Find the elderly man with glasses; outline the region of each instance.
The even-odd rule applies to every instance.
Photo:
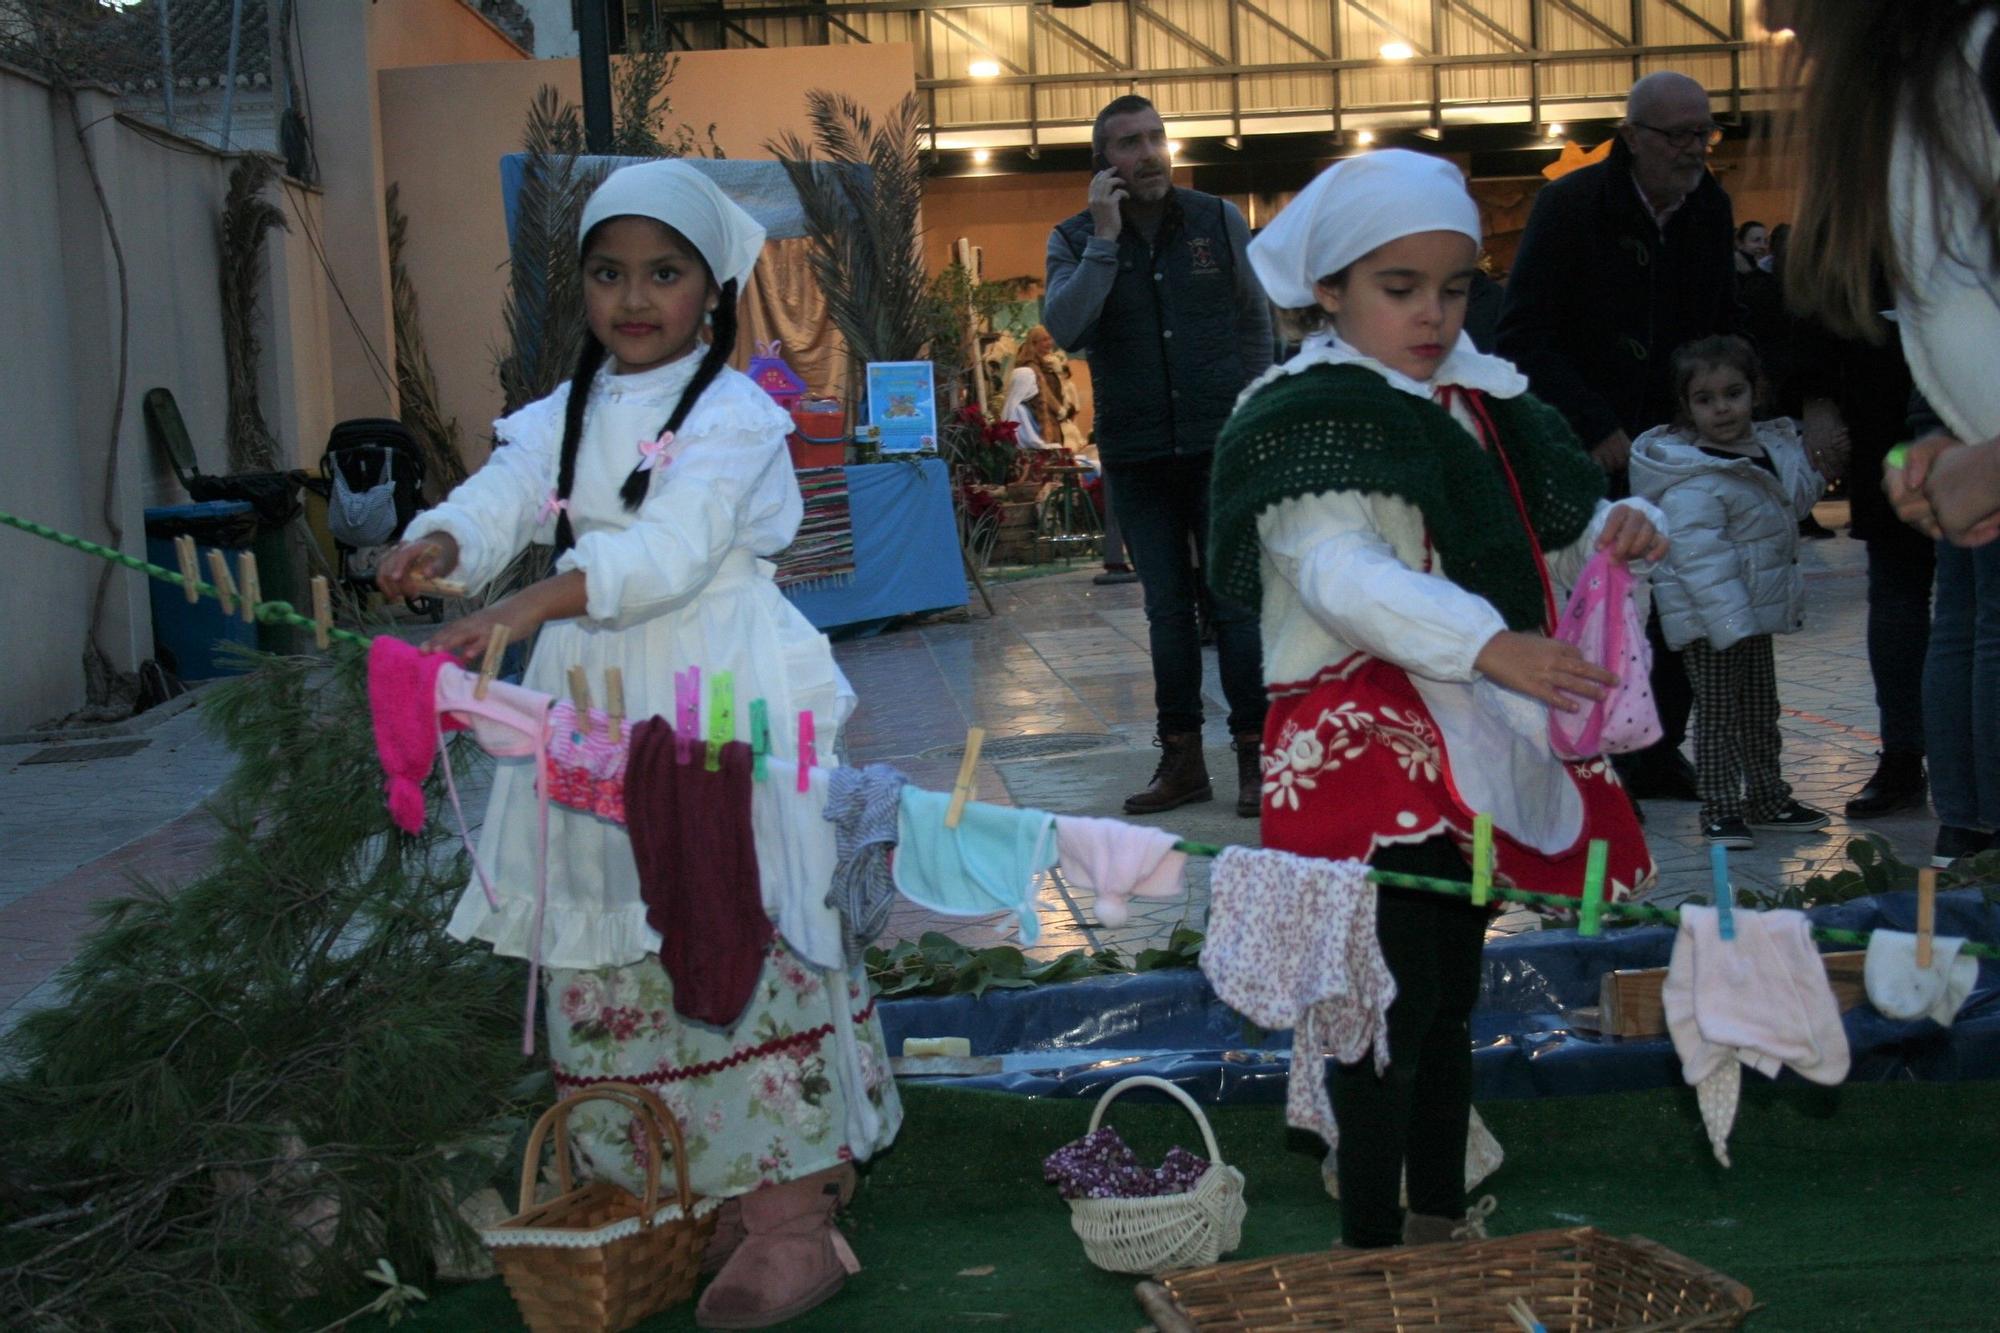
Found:
[[[1683,74],[1663,71],[1641,78],[1629,91],[1624,120],[1608,158],[1551,182],[1537,197],[1510,274],[1499,329],[1499,351],[1528,375],[1535,393],[1561,410],[1591,455],[1608,472],[1614,496],[1623,493],[1631,438],[1674,417],[1670,362],[1677,346],[1711,334],[1738,331],[1740,316],[1735,297],[1733,220],[1730,200],[1707,168],[1708,151],[1722,138],[1703,86]],[[1680,752],[1692,699],[1681,665],[1654,634],[1654,690],[1665,734],[1659,744],[1620,767],[1635,795],[1694,800],[1693,770]]]

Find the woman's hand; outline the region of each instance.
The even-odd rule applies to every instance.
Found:
[[[522,642],[547,621],[574,618],[585,614],[587,607],[587,585],[584,571],[571,570],[543,580],[488,608],[444,626],[421,646],[427,651],[447,652],[462,662],[470,663],[481,657],[495,625],[507,627],[509,643]]]
[[[1943,455],[1965,447],[1956,439],[1944,434],[1936,434],[1906,446],[1896,446],[1884,461],[1883,488],[1898,517],[1935,539],[1942,535],[1930,498],[1926,490],[1933,469]]]
[[[1581,706],[1578,699],[1601,700],[1609,687],[1618,683],[1618,676],[1587,661],[1574,645],[1535,634],[1503,631],[1490,638],[1474,662],[1475,669],[1502,686],[1541,701],[1563,712],[1577,712]]]
[[[1640,559],[1657,561],[1665,556],[1669,545],[1667,538],[1660,533],[1642,511],[1630,505],[1617,505],[1610,510],[1596,543],[1597,550],[1608,550],[1614,559],[1624,562]]]
[[[427,595],[430,582],[443,578],[457,567],[460,556],[458,542],[447,533],[437,532],[416,540],[399,544],[382,561],[377,572],[377,586],[384,596],[397,600]]]
[[[1924,489],[1942,534],[1954,544],[1964,547],[1982,546],[2000,536],[2000,438],[1996,440],[1944,452],[1933,461]]]

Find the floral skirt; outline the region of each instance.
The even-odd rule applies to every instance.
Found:
[[[1329,671],[1298,690],[1273,691],[1262,744],[1262,836],[1264,846],[1313,857],[1368,860],[1379,847],[1448,836],[1470,857],[1474,811],[1467,808],[1452,777],[1452,761],[1437,723],[1405,672],[1392,664],[1370,657],[1345,676]],[[1590,840],[1609,843],[1605,899],[1613,902],[1652,883],[1656,871],[1634,811],[1608,760],[1600,758],[1564,764],[1583,802],[1582,832],[1571,847],[1551,856],[1494,831],[1495,882],[1504,886],[1581,897]]]
[[[857,968],[844,975],[814,969],[777,940],[770,947],[752,999],[735,1026],[726,1031],[681,1018],[672,1007],[672,982],[655,956],[627,966],[586,970],[547,968],[549,1050],[559,1095],[607,1079],[637,1083],[656,1093],[675,1114],[687,1145],[690,1185],[697,1194],[727,1198],[864,1157],[893,1139],[903,1116],[864,973]],[[644,1179],[644,1137],[632,1118],[607,1101],[580,1106],[569,1127],[589,1173],[640,1193]],[[843,1086],[858,1081],[879,1125],[873,1143],[855,1144]],[[851,1078],[842,1078],[840,1046],[829,1008],[836,987],[852,1015],[855,1051]],[[662,1190],[672,1189],[669,1163]]]

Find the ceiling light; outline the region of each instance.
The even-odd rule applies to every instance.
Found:
[[[1236,135],[1225,136],[1223,141],[1226,146],[1234,150],[1240,150],[1242,146],[1242,141],[1240,136]]]
[[[998,77],[1003,70],[998,60],[988,59],[973,60],[968,67],[968,72],[971,77],[978,78],[991,78]]]
[[[1792,28],[1787,27],[1773,30],[1770,35],[1772,41],[1779,43],[1786,43],[1795,39],[1796,33]]]
[[[1169,140],[1166,146],[1170,156],[1178,156],[1183,147],[1182,142],[1177,140]]]
[[[1545,128],[1545,137],[1551,139],[1561,138],[1565,134],[1566,126],[1562,123],[1550,123]]]
[[[1443,134],[1441,127],[1435,126],[1426,126],[1417,130],[1417,135],[1427,141],[1438,142],[1442,140]]]
[[[983,165],[989,162],[991,155],[989,151],[983,148],[973,150],[971,154],[971,158],[974,163],[979,165]]]
[[[1355,134],[1355,142],[1363,147],[1371,145],[1375,142],[1375,136],[1373,132],[1368,130],[1361,130]]]
[[[1392,61],[1402,61],[1412,59],[1416,54],[1415,48],[1409,42],[1399,41],[1391,41],[1379,47],[1378,54],[1382,59]]]

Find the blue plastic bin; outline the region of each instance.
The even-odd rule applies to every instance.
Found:
[[[257,644],[257,628],[236,616],[224,617],[216,599],[207,595],[190,605],[180,585],[149,579],[156,658],[184,681],[202,680],[241,672],[243,666],[222,656],[219,644],[227,642],[254,648]],[[168,569],[178,569],[172,532],[187,531],[196,538],[201,579],[210,581],[209,552],[222,549],[234,576],[239,545],[218,546],[203,540],[202,526],[242,529],[254,507],[242,501],[217,501],[145,509],[148,561]],[[168,530],[162,535],[153,535],[162,527]]]

